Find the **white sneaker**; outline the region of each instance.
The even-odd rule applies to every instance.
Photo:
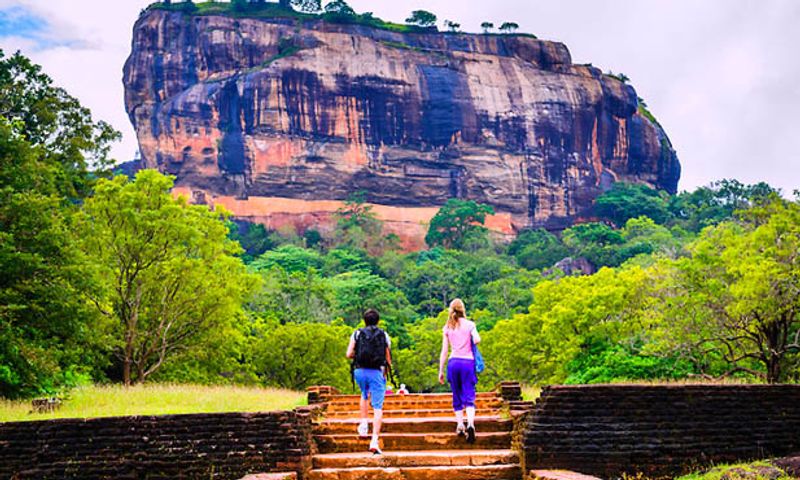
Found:
[[[363,421],[357,426],[357,431],[360,437],[367,437],[369,434],[369,428],[368,423],[367,421]]]
[[[383,453],[382,452],[379,446],[379,442],[377,438],[373,437],[370,443],[369,447],[369,451],[376,455],[380,455]]]

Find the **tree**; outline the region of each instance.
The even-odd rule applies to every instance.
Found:
[[[328,282],[313,269],[289,272],[278,266],[273,266],[269,268],[256,268],[255,270],[262,278],[262,287],[252,300],[247,305],[248,311],[256,317],[281,324],[294,323],[331,323],[334,317],[333,311],[334,293]]]
[[[446,28],[451,32],[458,32],[461,26],[460,23],[457,23],[449,20],[445,20],[444,22],[445,28]]]
[[[322,10],[321,0],[292,0],[291,4],[299,9],[304,12],[309,13],[316,13]]]
[[[436,15],[430,12],[423,10],[414,10],[411,14],[406,20],[406,24],[415,25],[425,28],[431,27],[435,25],[437,20]]]
[[[346,17],[350,17],[355,16],[355,11],[343,0],[333,0],[326,5],[324,9],[326,13],[334,15]]]
[[[714,225],[733,218],[736,211],[746,209],[752,206],[762,204],[775,194],[781,193],[764,182],[747,186],[736,180],[725,179],[696,189],[692,192],[684,192],[670,198],[668,208],[676,223],[693,232],[698,232],[707,226]]]
[[[519,27],[518,23],[512,22],[504,22],[499,28],[500,31],[504,33],[510,33],[516,31]]]
[[[493,23],[488,21],[485,21],[481,23],[481,28],[483,29],[484,33],[484,34],[488,34],[490,30],[494,28],[494,24]]]
[[[323,264],[323,260],[322,256],[318,251],[304,248],[293,245],[282,245],[276,249],[265,252],[251,264],[251,268],[256,271],[267,270],[277,266],[289,273],[300,272],[306,272],[312,269],[316,270],[320,270]]]
[[[667,313],[665,327],[670,333],[664,336],[674,341],[675,349],[700,360],[712,353],[719,354],[728,366],[722,375],[727,376],[743,372],[771,383],[787,381],[794,375],[800,361],[800,277],[800,204],[783,200],[776,196],[767,205],[750,208],[739,222],[725,222],[705,230],[697,241],[690,246],[691,257],[680,259],[671,264],[673,284],[663,292],[661,305]]]
[[[10,128],[33,146],[40,149],[39,163],[54,170],[48,173],[52,186],[58,194],[72,201],[77,201],[89,194],[98,175],[106,175],[113,161],[108,157],[111,142],[118,140],[122,136],[104,121],[93,121],[90,111],[64,90],[54,86],[51,78],[42,72],[41,68],[19,53],[7,58],[0,49],[0,115],[6,119]]]
[[[249,263],[255,258],[267,251],[277,246],[274,236],[266,228],[263,224],[257,224],[246,222],[230,222],[229,229],[230,229],[229,236],[230,239],[238,242],[244,250],[242,257],[246,263]]]
[[[247,0],[231,0],[231,3],[233,10],[238,11],[242,11],[246,10],[250,2]]]
[[[662,194],[646,185],[617,182],[609,190],[598,196],[594,203],[594,213],[602,219],[606,219],[618,226],[624,225],[629,219],[643,216],[647,216],[659,224],[667,223],[672,217],[668,208],[668,197]]]
[[[306,323],[257,328],[251,341],[249,356],[255,372],[265,385],[274,386],[298,390],[314,385],[324,384],[334,386],[345,392],[351,388],[349,365],[344,355],[353,329],[345,326]]]
[[[93,121],[91,113],[65,91],[55,86],[41,68],[19,53],[7,58],[0,49],[0,397],[25,397],[51,393],[78,380],[102,376],[108,353],[104,322],[89,303],[89,298],[97,294],[99,279],[79,245],[75,230],[76,206],[90,193],[98,177],[111,162],[108,158],[108,144],[120,135],[107,124]]]
[[[124,384],[142,383],[176,353],[203,343],[209,332],[229,326],[256,285],[257,278],[247,273],[241,260],[235,256],[241,252],[239,245],[228,239],[224,211],[211,211],[205,206],[188,205],[185,197],[175,199],[169,194],[173,180],[153,170],[143,170],[138,173],[134,182],[123,176],[98,182],[94,197],[87,200],[83,209],[82,230],[85,251],[93,256],[107,281],[107,299],[97,303],[99,310],[116,321],[117,356],[121,363]]]
[[[605,268],[592,275],[542,281],[533,288],[533,301],[527,313],[497,323],[493,330],[484,334],[484,356],[494,359],[488,366],[490,375],[498,379],[512,379],[530,383],[563,382],[570,373],[567,367],[595,341],[622,343],[631,339],[646,340],[648,319],[645,313],[651,310],[649,271],[637,267],[617,270]]]
[[[431,221],[425,239],[426,243],[432,247],[439,245],[448,248],[460,248],[469,235],[488,231],[483,226],[487,214],[494,214],[494,210],[491,206],[474,202],[470,200],[450,199],[436,214]]]
[[[543,229],[537,229],[533,230],[527,230],[519,234],[508,246],[508,254],[514,257],[519,265],[530,270],[548,268],[568,256],[570,252],[560,239],[551,233]]]
[[[621,232],[601,223],[587,223],[573,226],[565,230],[562,235],[562,240],[574,256],[581,256],[586,258],[597,268],[604,266],[619,266],[624,259],[620,257],[620,251],[624,242]]]
[[[383,240],[382,235],[383,224],[376,216],[373,211],[372,206],[366,203],[366,193],[362,191],[352,194],[337,211],[335,215],[337,225],[334,237],[339,245],[375,252],[379,250]]]
[[[404,325],[411,322],[416,315],[404,294],[383,278],[363,270],[358,270],[339,274],[328,280],[333,290],[335,299],[335,316],[344,320],[348,325],[357,326],[361,323],[363,312],[370,308],[374,308],[379,311],[384,327],[393,337],[405,336]]]

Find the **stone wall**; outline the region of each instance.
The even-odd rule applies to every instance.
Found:
[[[311,426],[312,409],[302,408],[294,411],[259,413],[234,413],[54,420],[50,421],[0,423],[0,479],[147,479],[238,479],[249,473],[280,471],[303,472],[308,466],[312,449]]]
[[[523,442],[525,471],[536,468],[562,468],[607,478],[615,478],[625,472],[634,474],[640,472],[653,477],[666,477],[704,465],[783,455],[800,450],[800,385],[739,385],[613,386],[554,386],[545,388],[535,407],[527,416]]]

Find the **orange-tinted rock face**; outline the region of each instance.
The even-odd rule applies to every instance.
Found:
[[[278,227],[330,229],[332,214],[351,193],[362,189],[389,232],[398,233],[407,248],[421,248],[428,221],[449,197],[469,198],[492,205],[498,213],[486,222],[491,229],[505,235],[530,226],[560,227],[588,214],[593,198],[615,180],[637,181],[675,192],[681,168],[664,132],[638,113],[635,90],[591,67],[572,65],[566,46],[529,37],[457,34],[405,34],[311,20],[299,26],[284,19],[237,19],[220,16],[188,16],[177,12],[149,11],[140,18],[134,29],[134,48],[125,68],[126,106],[138,134],[144,165],[176,175],[176,191],[197,200],[224,205],[237,216]]]

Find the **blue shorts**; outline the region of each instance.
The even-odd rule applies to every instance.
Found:
[[[355,381],[358,385],[361,391],[363,400],[371,397],[371,405],[373,409],[382,409],[384,401],[386,386],[386,381],[381,370],[377,369],[363,369],[359,368],[354,371]]]

